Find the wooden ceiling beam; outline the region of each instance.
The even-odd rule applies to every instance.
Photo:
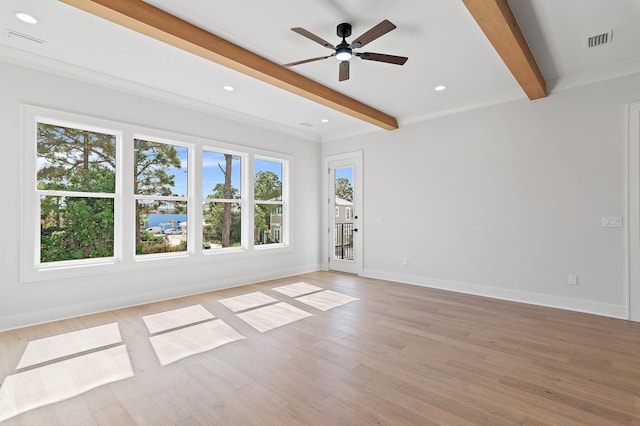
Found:
[[[494,47],[508,68],[531,101],[547,96],[545,80],[506,0],[462,0],[465,5],[488,39]]]
[[[187,22],[140,0],[59,0],[62,2],[130,29],[252,77],[356,118],[388,130],[393,130],[399,128],[395,118],[312,80]]]

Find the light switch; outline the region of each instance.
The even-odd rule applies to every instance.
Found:
[[[603,217],[602,220],[602,226],[606,228],[622,228],[623,224],[622,217]]]

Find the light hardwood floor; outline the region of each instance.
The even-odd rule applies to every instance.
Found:
[[[219,425],[382,425],[617,425],[640,424],[640,323],[484,298],[330,272],[317,272],[293,277],[0,333],[0,380],[21,371],[16,369],[29,341],[117,322],[133,371],[133,376],[99,387],[63,401],[27,411],[6,421],[6,425]],[[154,352],[143,317],[199,304],[246,338],[161,366]],[[258,291],[313,315],[261,334],[217,300]],[[360,299],[323,312],[272,289],[300,281]],[[111,341],[109,348],[122,348]]]

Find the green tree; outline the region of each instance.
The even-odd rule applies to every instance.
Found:
[[[115,189],[115,139],[113,135],[39,123],[37,140],[38,160],[37,180],[39,189],[101,193],[113,193]],[[85,258],[113,256],[113,199],[94,197],[66,197],[61,195],[41,197],[41,261],[46,262]]]
[[[112,198],[47,196],[41,201],[42,218],[41,261],[46,262],[76,259],[104,257],[113,256],[114,242],[114,204]],[[104,168],[85,171],[74,171],[70,173],[69,180],[71,185],[79,185],[93,192],[104,192],[114,184],[114,175]]]
[[[82,173],[91,169],[106,169],[115,175],[115,139],[113,135],[41,123],[38,123],[37,152],[41,162],[37,174],[38,183],[52,185],[47,189],[63,189],[85,191],[91,191],[91,187],[79,187],[75,185],[90,183],[79,180],[74,186],[70,179],[74,172]],[[111,188],[107,188],[107,192],[113,192],[115,188],[115,179]]]
[[[135,159],[135,173],[134,192],[138,195],[154,195],[159,196],[182,195],[187,194],[172,194],[172,188],[175,184],[175,175],[168,173],[168,169],[172,167],[177,168],[181,168],[181,161],[178,155],[176,148],[172,145],[136,139],[134,143]]]
[[[254,240],[257,243],[264,243],[269,241],[263,241],[262,237],[266,231],[270,231],[271,215],[277,213],[281,206],[269,204],[260,204],[258,200],[267,201],[282,201],[282,183],[277,175],[270,171],[261,171],[256,173],[254,187],[256,204],[254,210],[254,227],[255,231]]]
[[[282,191],[282,184],[278,176],[274,173],[270,171],[260,171],[256,173],[254,186],[255,200],[268,200],[281,199]]]
[[[353,188],[349,179],[347,178],[338,178],[335,182],[335,195],[338,197],[348,201],[353,201]]]
[[[241,235],[241,212],[233,203],[219,202],[210,202],[204,213],[205,222],[209,225],[205,232],[205,238],[211,241],[219,242],[222,247],[230,247],[232,243],[240,241]],[[231,187],[228,192],[225,188],[226,184],[218,183],[213,189],[211,194],[207,197],[211,199],[234,199],[239,197],[239,191],[236,187]]]
[[[172,145],[136,139],[134,142],[135,162],[134,194],[139,195],[149,195],[162,196],[179,195],[172,193],[172,188],[175,184],[175,175],[168,172],[169,168],[181,168],[181,161],[178,155],[176,148]],[[136,215],[138,222],[136,229],[136,247],[140,247],[141,241],[140,224],[142,224],[145,215],[159,207],[160,203],[146,203],[136,202]]]

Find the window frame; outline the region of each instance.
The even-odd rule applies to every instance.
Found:
[[[23,138],[24,169],[22,185],[23,189],[22,194],[23,220],[31,226],[22,226],[21,278],[23,281],[33,279],[33,271],[57,271],[72,268],[84,269],[88,266],[100,266],[114,264],[121,256],[121,233],[117,231],[122,226],[116,213],[121,207],[122,200],[120,195],[122,160],[122,146],[123,134],[113,123],[106,120],[93,120],[89,122],[74,114],[64,113],[38,108],[25,108],[23,114],[25,122]],[[102,193],[83,191],[55,190],[42,190],[37,188],[38,154],[37,148],[38,128],[38,123],[83,130],[113,135],[115,139],[115,187],[113,193]],[[114,239],[113,256],[97,258],[91,258],[50,262],[41,262],[41,231],[40,227],[41,205],[41,196],[53,196],[99,198],[106,198],[113,199],[114,207]]]
[[[191,221],[190,216],[191,212],[195,205],[194,200],[195,196],[194,191],[194,184],[192,176],[194,169],[194,154],[195,146],[191,143],[183,142],[179,139],[162,137],[151,134],[134,133],[132,143],[132,159],[135,158],[135,140],[142,140],[147,142],[163,144],[182,147],[187,149],[187,195],[183,196],[169,195],[170,196],[156,195],[148,195],[131,193],[135,204],[140,200],[162,201],[171,202],[185,202],[187,211],[187,224]],[[186,241],[187,245],[186,250],[177,252],[148,253],[138,254],[135,250],[135,260],[142,260],[154,258],[180,257],[195,251],[191,236],[187,229]],[[137,227],[137,212],[134,205],[134,215]],[[134,184],[136,176],[131,175],[131,183]],[[133,162],[135,171],[135,159]]]
[[[292,251],[291,197],[293,160],[292,155],[257,149],[236,143],[220,142],[213,137],[207,138],[151,128],[140,125],[115,121],[42,107],[22,104],[22,152],[21,201],[22,211],[20,261],[20,281],[24,283],[125,271],[152,269],[218,261],[223,262],[229,257],[247,257],[276,252]],[[116,136],[116,187],[114,197],[114,256],[109,258],[97,258],[56,262],[46,262],[52,265],[40,265],[40,237],[39,196],[37,192],[37,121],[112,134]],[[204,150],[239,155],[244,162],[241,174],[242,184],[242,245],[234,250],[202,250],[202,226],[187,226],[188,243],[186,252],[179,252],[136,255],[134,232],[137,220],[135,210],[136,197],[144,199],[152,196],[134,195],[134,142],[135,138],[188,147],[188,193],[187,222],[191,224],[201,224],[203,219],[202,174],[202,154]],[[277,244],[254,245],[254,162],[256,158],[280,162],[282,166],[282,204],[283,216],[282,241]]]
[[[216,199],[204,197],[203,191],[198,192],[199,200],[197,205],[199,206],[199,213],[203,215],[205,204],[216,203],[223,203],[240,204],[241,214],[241,236],[240,247],[232,247],[208,249],[203,249],[203,243],[201,240],[200,245],[205,255],[230,252],[247,251],[250,245],[248,225],[249,215],[248,208],[249,204],[248,181],[248,159],[250,154],[230,149],[211,146],[203,146],[199,152],[204,153],[205,151],[223,154],[229,154],[240,158],[240,199]],[[200,171],[204,172],[203,161],[199,161],[201,166]],[[202,184],[204,173],[201,173],[200,182]],[[202,227],[198,232],[202,239]],[[197,223],[204,223],[203,220]]]
[[[251,236],[252,248],[257,251],[290,246],[291,237],[290,216],[290,187],[291,183],[290,178],[291,160],[284,155],[277,157],[272,154],[259,154],[251,155],[251,190],[250,194],[251,228]],[[253,243],[255,223],[254,212],[257,204],[270,205],[280,205],[282,212],[281,235],[281,239],[280,243],[256,244]],[[255,200],[255,193],[254,189],[255,179],[255,160],[271,161],[280,163],[282,168],[281,171],[281,201],[259,200]]]

